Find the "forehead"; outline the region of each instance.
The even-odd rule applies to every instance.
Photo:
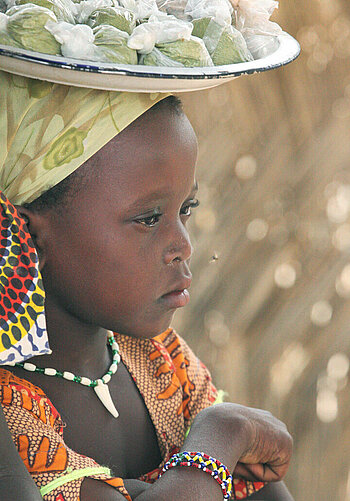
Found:
[[[181,194],[187,190],[192,189],[194,182],[194,171],[197,155],[197,142],[195,134],[190,123],[185,115],[179,115],[167,109],[154,111],[151,109],[118,135],[98,152],[89,162],[87,167],[95,170],[98,174],[95,187],[106,200],[114,199],[117,195],[120,200],[131,203],[135,198],[153,193]]]

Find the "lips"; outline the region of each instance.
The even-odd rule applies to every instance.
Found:
[[[178,282],[177,282],[171,290],[162,296],[163,297],[169,294],[170,294],[183,291],[186,289],[189,289],[191,285],[192,279],[191,277],[184,277]]]
[[[190,286],[192,281],[190,277],[185,277],[178,282],[178,283],[174,285],[170,291],[165,294],[161,296],[160,301],[166,305],[170,309],[174,309],[185,306],[188,304],[190,297],[188,290]]]

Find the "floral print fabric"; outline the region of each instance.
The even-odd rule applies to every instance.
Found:
[[[141,480],[152,483],[156,480],[161,469],[166,461],[181,448],[187,431],[196,415],[202,410],[215,402],[217,393],[207,369],[194,354],[183,339],[172,330],[168,330],[152,339],[138,339],[116,334],[122,359],[134,380],[143,398],[154,425],[163,460],[157,469],[142,476]],[[72,471],[91,466],[98,466],[92,458],[87,458],[71,450],[65,445],[63,430],[64,425],[58,412],[48,398],[40,389],[5,370],[0,370],[0,402],[22,459],[39,487],[47,484],[68,471]],[[44,501],[78,501],[82,478],[64,485],[45,495]],[[259,490],[265,485],[260,482],[255,483],[234,479],[234,499],[242,499]],[[93,477],[105,481],[115,487],[127,499],[131,501],[121,478],[104,475],[98,475]]]
[[[60,182],[75,170],[120,132],[157,102],[167,96],[166,94],[151,94],[105,91],[74,87],[26,78],[0,71],[0,188],[12,203],[19,204],[33,201],[46,191]]]

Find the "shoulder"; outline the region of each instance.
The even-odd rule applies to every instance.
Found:
[[[50,400],[42,390],[28,381],[16,376],[10,371],[0,368],[0,402],[4,408],[11,409],[13,414],[14,409],[27,411],[33,418],[46,424],[53,428],[61,434],[62,432],[62,422],[59,413]]]

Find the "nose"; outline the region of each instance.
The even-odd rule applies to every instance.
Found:
[[[176,227],[176,234],[172,236],[172,241],[171,245],[169,245],[164,254],[164,261],[167,265],[171,264],[175,262],[180,262],[187,261],[192,256],[193,249],[188,232],[185,226],[179,221]]]

